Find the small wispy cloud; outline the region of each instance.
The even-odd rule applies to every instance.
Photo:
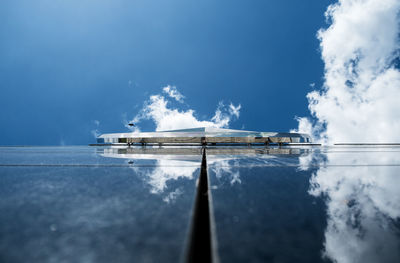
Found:
[[[173,98],[177,101],[183,103],[184,96],[179,92],[175,86],[167,85],[167,86],[163,88],[163,92],[167,94],[169,97]]]
[[[94,124],[96,128],[92,130],[91,129],[91,133],[94,137],[95,138],[99,137],[100,135],[99,127],[100,125],[100,121],[98,120],[94,120],[93,123]]]
[[[235,106],[231,103],[230,102],[229,109],[230,113],[237,118],[239,118],[241,106],[240,104],[236,106]]]

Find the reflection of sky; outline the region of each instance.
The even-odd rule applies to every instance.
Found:
[[[212,189],[225,188],[229,186],[233,191],[243,189],[237,186],[250,180],[251,168],[256,168],[258,172],[265,167],[265,171],[286,171],[280,168],[293,167],[299,171],[309,171],[310,177],[303,177],[308,183],[308,194],[322,200],[326,206],[326,224],[322,254],[327,259],[337,262],[398,262],[400,255],[398,248],[400,244],[399,239],[400,195],[399,187],[400,183],[399,171],[400,165],[400,148],[354,148],[326,147],[328,148],[292,149],[273,149],[268,152],[262,149],[222,150],[217,148],[208,150],[207,160],[209,173],[214,175],[218,179],[211,185]],[[165,202],[172,202],[185,193],[176,183],[170,186],[170,182],[180,179],[191,180],[196,179],[200,163],[200,155],[180,155],[136,155],[140,158],[154,158],[154,167],[144,170],[134,162],[132,169],[141,176],[144,181],[150,188],[150,192],[161,196]],[[134,159],[135,155],[128,155],[123,158]],[[240,171],[250,173],[241,177]],[[266,167],[277,167],[273,170]]]
[[[316,196],[326,196],[328,226],[325,232],[325,243],[324,256],[338,262],[397,262],[400,258],[399,248],[398,223],[400,212],[400,193],[399,189],[400,181],[399,173],[400,157],[399,150],[387,149],[356,149],[329,150],[321,154],[326,156],[325,164],[311,177],[309,194]],[[341,164],[354,166],[340,167]]]
[[[179,196],[183,194],[183,190],[179,187],[172,189],[168,186],[168,182],[172,180],[184,179],[191,180],[195,177],[195,173],[200,167],[200,162],[192,162],[177,160],[162,159],[159,157],[155,164],[154,168],[149,170],[145,170],[134,166],[130,167],[135,171],[135,174],[141,175],[143,179],[150,187],[150,192],[154,194],[158,194],[163,196],[163,200],[168,203],[175,200]]]
[[[247,168],[269,166],[299,166],[299,156],[303,156],[303,158],[307,158],[309,150],[307,149],[283,148],[271,148],[247,149],[243,148],[241,154],[239,150],[236,154],[228,154],[208,155],[207,158],[208,167],[215,175],[220,182],[224,182],[229,181],[230,185],[243,183],[240,176],[240,168],[246,167]],[[217,188],[217,185],[213,185],[213,188]]]
[[[186,229],[188,229],[195,190],[195,185],[193,181],[178,180],[170,182],[169,186],[174,189],[166,198],[172,199],[181,192],[186,194],[168,205],[158,196],[150,193],[143,183],[141,176],[136,176],[127,164],[120,162],[127,161],[93,156],[93,148],[74,147],[64,148],[25,147],[21,149],[0,148],[0,161],[0,262],[176,262],[184,249],[186,237]],[[146,164],[141,167],[141,171],[154,169]]]
[[[334,262],[399,262],[400,257],[399,244],[400,193],[399,189],[400,181],[400,148],[350,148],[328,147],[326,148],[315,148],[306,152],[302,151],[295,154],[252,155],[222,156],[208,156],[209,169],[216,178],[213,188],[232,186],[231,191],[244,191],[245,187],[232,187],[238,183],[250,183],[249,175],[257,170],[250,169],[256,167],[265,167],[266,176],[268,176],[268,167],[283,167],[294,166],[300,171],[308,171],[313,174],[309,177],[309,194],[322,200],[326,206],[326,227],[324,231],[324,241],[322,254],[325,258]],[[261,215],[255,215],[256,218],[250,220],[249,224],[254,224]],[[242,179],[239,171],[248,172]],[[221,192],[217,197],[221,198],[228,192]],[[258,202],[258,200],[247,200],[242,202]],[[224,214],[218,210],[218,214]],[[244,194],[249,197],[252,195]]]
[[[157,194],[163,196],[163,200],[167,202],[173,201],[179,196],[183,194],[182,189],[178,188],[172,189],[168,185],[169,181],[176,180],[184,178],[190,180],[196,177],[196,171],[199,169],[201,161],[200,148],[186,148],[182,150],[175,148],[150,148],[146,149],[138,148],[122,148],[114,147],[100,150],[100,154],[105,157],[127,159],[126,163],[131,165],[136,174],[140,175],[146,184],[150,186],[150,193]],[[243,166],[250,167],[268,165],[297,165],[297,158],[276,158],[279,156],[293,157],[308,152],[304,149],[274,148],[254,148],[256,149],[246,148],[229,149],[210,148],[208,151],[207,160],[208,166],[216,175],[219,179],[223,176],[229,176],[230,184],[241,183],[240,174],[237,167]],[[141,169],[140,165],[135,165],[137,160],[150,162],[153,169]]]
[[[179,148],[177,153],[174,154],[174,148],[170,149],[170,153],[160,154],[161,151],[165,151],[165,149],[151,148],[146,149],[136,148],[108,148],[104,149],[101,149],[100,154],[104,157],[118,158],[125,159],[125,163],[129,165],[134,172],[134,174],[139,176],[149,188],[150,193],[159,195],[167,203],[173,202],[180,196],[184,195],[184,189],[176,184],[171,185],[171,181],[184,180],[192,180],[196,177],[196,172],[200,168],[201,160],[200,150],[188,148],[187,150],[187,154],[180,153]],[[143,169],[144,164],[149,169]]]

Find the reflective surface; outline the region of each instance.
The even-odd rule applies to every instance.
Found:
[[[245,157],[241,155],[215,156],[208,156],[214,215],[219,255],[222,262],[331,262],[400,262],[400,221],[400,149],[388,147],[332,147],[326,148],[299,149],[299,154],[254,155]]]
[[[379,147],[364,148],[342,148],[328,149],[328,151],[321,153],[326,156],[325,167],[320,167],[312,176],[310,180],[309,194],[318,198],[325,197],[327,225],[324,235],[325,241],[323,252],[326,257],[339,262],[400,262],[400,148]]]
[[[175,262],[183,260],[190,234],[189,230],[201,158],[201,148],[111,148],[79,147],[0,147],[0,262]],[[216,256],[223,262],[400,262],[400,147],[339,147],[267,148],[207,148],[212,234],[217,243]]]
[[[136,159],[133,164],[130,160],[103,157],[96,148],[82,147],[40,147],[36,148],[0,148],[0,262],[177,262],[182,258],[187,235],[195,192],[195,182],[193,174],[199,167],[200,163],[193,160],[189,162],[170,161],[163,168],[163,161]]]

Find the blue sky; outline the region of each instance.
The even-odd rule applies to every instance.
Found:
[[[194,108],[196,117],[201,120],[211,119],[220,101],[241,105],[240,118],[230,123],[230,127],[264,131],[287,131],[298,126],[294,116],[309,116],[306,94],[322,85],[324,68],[316,32],[326,25],[324,13],[331,1],[326,0],[302,1],[295,0],[263,1],[202,1],[180,0],[162,1],[144,0],[140,1],[102,0],[57,1],[53,0],[21,1],[5,0],[0,2],[0,145],[28,144],[32,145],[87,144],[95,141],[91,132],[96,126],[94,120],[100,121],[98,129],[101,133],[127,131],[123,124],[124,118],[131,119],[138,113],[150,95],[161,93],[164,86],[173,85],[185,96],[185,104],[178,107]],[[143,123],[140,129],[150,131],[156,127],[151,123]]]

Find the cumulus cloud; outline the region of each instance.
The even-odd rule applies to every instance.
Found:
[[[187,128],[206,127],[227,128],[232,120],[239,117],[241,105],[234,106],[232,103],[228,106],[220,102],[213,117],[209,120],[200,120],[195,116],[195,112],[193,109],[183,110],[171,107],[168,100],[169,99],[160,94],[150,96],[149,100],[144,103],[144,106],[137,115],[133,118],[132,122],[136,124],[143,120],[152,120],[156,126],[156,131],[170,130]],[[184,98],[175,87],[168,86],[162,89],[168,96],[178,100],[177,97],[181,99]],[[180,94],[180,96],[176,95]]]
[[[314,119],[299,118],[299,132],[307,131],[317,135],[321,141],[326,143],[341,142],[400,142],[400,105],[399,101],[400,91],[399,50],[400,0],[339,0],[336,4],[330,5],[325,15],[331,25],[326,29],[321,29],[318,33],[323,60],[325,64],[324,84],[321,91],[314,91],[308,94],[309,108]]]

